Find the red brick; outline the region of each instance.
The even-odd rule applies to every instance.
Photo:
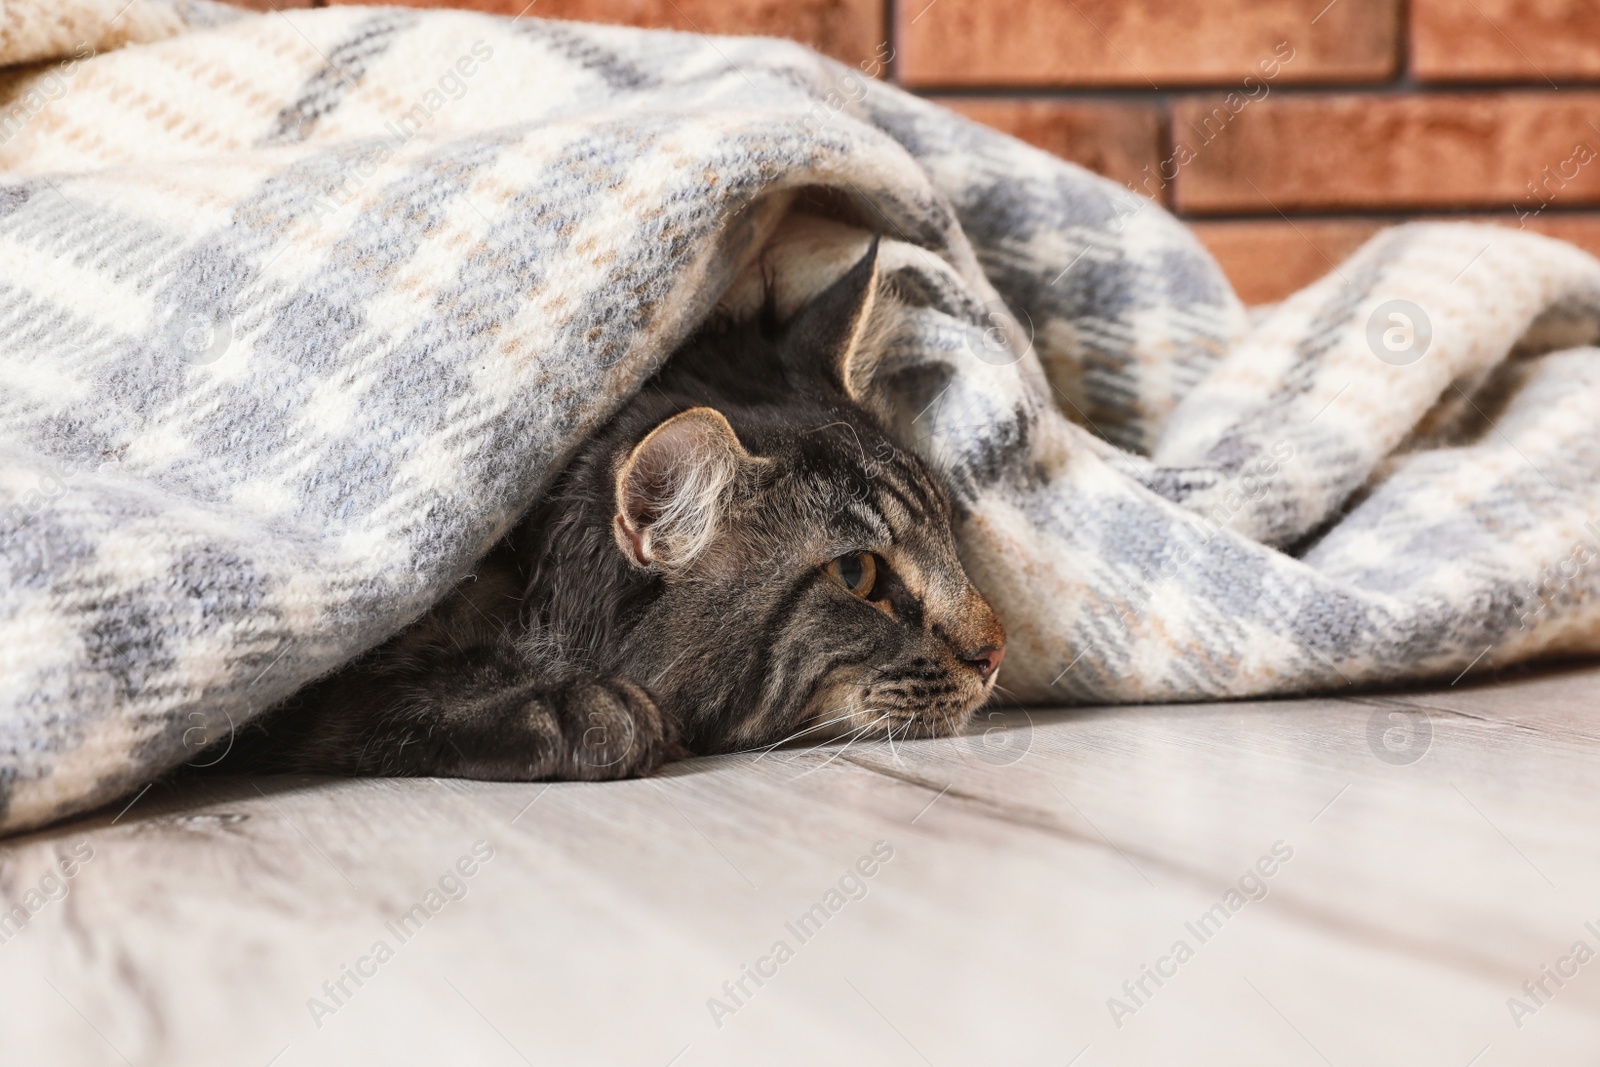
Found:
[[[1412,66],[1418,78],[1429,81],[1543,81],[1547,79],[1595,78],[1600,75],[1600,5],[1593,0],[1412,0],[1410,11]]]
[[[709,34],[754,34],[786,37],[806,43],[839,60],[856,65],[871,58],[886,38],[883,0],[540,0],[530,7],[528,0],[400,0],[410,6],[466,8],[498,14],[534,16],[674,29]],[[392,3],[396,0],[335,0],[358,3]]]
[[[1175,203],[1186,212],[1272,214],[1281,211],[1360,208],[1539,207],[1541,200],[1567,206],[1600,203],[1600,128],[1591,123],[1600,115],[1600,92],[1511,92],[1388,97],[1364,95],[1275,96],[1243,106],[1230,116],[1222,97],[1187,98],[1174,105],[1173,138],[1195,153],[1187,162],[1179,150]]]
[[[1276,302],[1325,275],[1385,225],[1375,220],[1298,220],[1291,224],[1282,220],[1197,223],[1192,229],[1219,262],[1241,299],[1248,305]]]
[[[1277,75],[1279,81],[1355,81],[1387,78],[1398,68],[1399,0],[1275,0],[931,0],[896,0],[902,80],[917,87],[1117,85],[1135,87],[1238,83],[1284,41],[1294,51]]]
[[[1522,220],[1521,224],[1527,229],[1564,240],[1576,245],[1593,255],[1600,256],[1600,214],[1552,214]],[[1516,220],[1497,220],[1509,225],[1517,225]]]
[[[1329,273],[1372,236],[1399,219],[1303,219],[1197,222],[1192,229],[1219,262],[1241,299],[1249,305],[1277,302]],[[1524,220],[1525,229],[1571,242],[1593,254],[1600,255],[1600,214],[1578,213],[1553,213]],[[1516,217],[1498,216],[1465,216],[1465,221],[1493,223],[1513,227],[1519,225]]]
[[[941,98],[937,103],[1124,184],[1137,182],[1144,167],[1154,168],[1161,154],[1161,115],[1154,105],[1007,99]]]

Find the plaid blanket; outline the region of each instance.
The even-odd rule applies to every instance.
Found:
[[[785,286],[814,289],[843,266],[849,235],[878,231],[900,301],[873,404],[947,481],[959,503],[962,556],[1010,630],[1007,689],[1030,702],[1201,700],[1447,677],[1545,655],[1600,650],[1600,360],[1591,348],[1600,320],[1600,263],[1572,247],[1511,229],[1429,225],[1395,227],[1291,300],[1249,316],[1196,240],[1157,204],[876,80],[877,60],[850,69],[792,44],[442,12],[348,7],[258,15],[180,0],[10,0],[0,35],[0,487],[0,829],[33,827],[124,795],[414,619],[459,579],[541,491],[580,439],[610,415],[716,305],[737,306],[766,262]]]

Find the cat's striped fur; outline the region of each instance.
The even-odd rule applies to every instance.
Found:
[[[586,442],[552,491],[455,593],[414,627],[271,716],[241,746],[256,763],[310,771],[508,778],[602,778],[648,772],[674,752],[712,753],[767,745],[795,736],[930,736],[958,732],[992,691],[1003,650],[1004,630],[957,561],[949,499],[919,460],[898,446],[856,399],[872,372],[871,324],[880,289],[876,241],[861,262],[783,325],[768,304],[756,321],[703,329],[602,432]]]

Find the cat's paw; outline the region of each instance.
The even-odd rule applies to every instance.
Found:
[[[690,755],[678,742],[675,725],[643,687],[621,677],[609,676],[581,680],[568,684],[555,697],[566,750],[566,777],[583,780],[626,778],[650,774],[667,761]]]

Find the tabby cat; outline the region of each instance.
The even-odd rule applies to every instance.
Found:
[[[670,758],[770,745],[790,737],[918,737],[958,733],[992,691],[1003,655],[1004,629],[957,562],[947,495],[917,459],[898,448],[857,400],[871,370],[870,323],[882,289],[876,239],[856,266],[782,324],[771,299],[753,321],[704,328],[582,449],[544,498],[458,590],[411,628],[267,717],[238,747],[253,767],[363,775],[439,775],[501,780],[614,778],[648,773]]]

